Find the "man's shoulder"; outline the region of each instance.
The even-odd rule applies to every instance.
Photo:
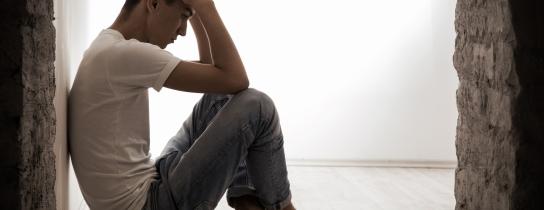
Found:
[[[105,55],[111,58],[112,57],[120,56],[122,58],[127,58],[134,57],[137,59],[142,56],[144,57],[155,54],[172,54],[167,51],[159,47],[159,46],[144,42],[142,42],[136,39],[125,39],[122,34],[117,31],[110,29],[106,29],[99,33],[99,34],[88,49],[88,51],[91,51],[97,54]]]

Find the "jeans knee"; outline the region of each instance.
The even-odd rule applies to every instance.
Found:
[[[263,92],[253,88],[249,88],[245,90],[238,93],[237,96],[239,96],[241,100],[241,105],[246,108],[251,110],[256,109],[259,111],[270,111],[275,109],[274,103],[272,99],[266,94]]]
[[[230,97],[229,95],[225,94],[221,94],[205,93],[200,100],[200,103],[205,103],[203,104],[205,107],[215,103],[224,101],[229,99]]]

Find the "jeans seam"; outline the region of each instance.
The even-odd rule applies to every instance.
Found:
[[[193,209],[198,210],[202,209],[202,207],[206,207],[206,210],[210,209],[212,208],[208,208],[212,206],[210,204],[211,202],[207,200],[205,200],[199,203],[198,204],[197,206]]]
[[[247,163],[247,162],[248,161],[244,160],[244,167],[246,168],[245,173],[245,185],[249,186],[249,169]]]

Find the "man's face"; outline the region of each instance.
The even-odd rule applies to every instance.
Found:
[[[149,42],[158,46],[164,49],[168,44],[173,43],[176,39],[178,35],[185,36],[189,19],[192,15],[194,11],[190,8],[180,1],[175,1],[169,5],[163,0],[158,0],[157,3],[156,11],[150,14],[150,18],[148,20],[148,34]]]

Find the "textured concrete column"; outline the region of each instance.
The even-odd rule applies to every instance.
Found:
[[[460,84],[457,94],[457,100],[459,113],[456,142],[458,161],[456,176],[455,194],[457,202],[456,209],[492,210],[511,209],[544,209],[544,50],[544,1],[538,0],[458,0],[456,12],[456,30],[458,34],[454,59],[454,64],[459,76]]]
[[[55,132],[55,116],[53,102],[55,88],[54,71],[53,63],[55,54],[55,31],[52,24],[53,16],[53,0],[15,0],[13,1],[0,1],[0,69],[0,125],[1,129],[0,138],[0,209],[55,209],[55,196],[54,192],[55,176],[55,160],[53,152],[53,144]]]

